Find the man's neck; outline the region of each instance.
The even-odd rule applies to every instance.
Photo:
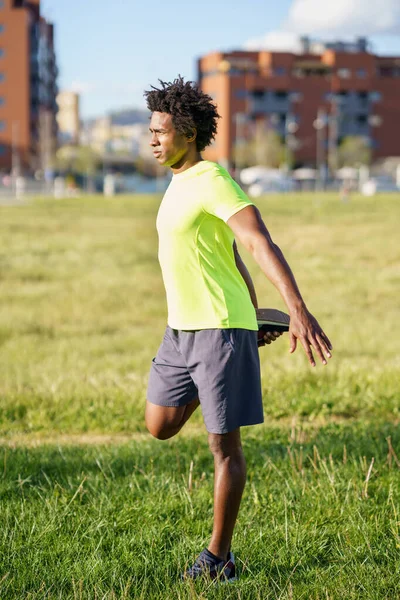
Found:
[[[171,169],[174,175],[177,174],[181,173],[192,167],[198,163],[199,162],[203,160],[200,154],[201,153],[196,152],[193,156],[189,156],[185,157],[182,161],[176,165],[172,166]]]

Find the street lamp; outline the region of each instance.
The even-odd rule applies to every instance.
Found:
[[[287,112],[285,119],[285,132],[284,136],[285,144],[285,158],[286,170],[288,174],[290,171],[290,151],[296,149],[298,143],[296,139],[294,134],[298,131],[299,127],[297,123],[293,114]]]
[[[339,120],[341,116],[340,111],[341,106],[344,102],[343,98],[339,95],[332,94],[330,101],[331,103],[331,109],[328,118],[329,131],[328,134],[328,163],[332,178],[333,181],[336,176],[336,172],[338,168],[338,149],[339,127]]]
[[[320,108],[317,114],[317,119],[314,119],[313,126],[316,131],[316,157],[317,179],[317,187],[320,189],[324,189],[325,185],[325,154],[324,150],[325,142],[325,128],[327,124],[327,116],[326,111]]]

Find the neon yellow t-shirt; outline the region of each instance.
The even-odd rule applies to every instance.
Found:
[[[201,161],[184,172],[174,175],[161,203],[156,222],[159,239],[159,250],[158,255],[166,291],[168,310],[168,324],[172,329],[191,330],[218,328],[240,328],[257,330],[255,311],[246,285],[236,266],[233,250],[234,234],[226,223],[229,218],[245,207],[252,204],[227,171],[217,164],[209,161]]]

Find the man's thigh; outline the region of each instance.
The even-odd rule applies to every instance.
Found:
[[[163,414],[167,418],[171,414],[173,419],[184,412],[185,406],[193,401],[198,395],[198,390],[187,367],[186,363],[173,338],[173,331],[167,326],[163,340],[151,365],[148,383],[147,396],[148,403],[158,406],[160,410],[149,408],[155,413]],[[172,410],[162,410],[164,409],[174,409]]]
[[[173,428],[179,426],[182,420],[186,407],[187,406],[174,407],[157,405],[146,400],[145,419],[146,425],[150,432],[151,431],[161,430],[165,428]]]

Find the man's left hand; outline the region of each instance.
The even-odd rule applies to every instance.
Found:
[[[282,332],[265,332],[261,330],[258,333],[258,347],[271,344],[275,340],[282,335]]]

